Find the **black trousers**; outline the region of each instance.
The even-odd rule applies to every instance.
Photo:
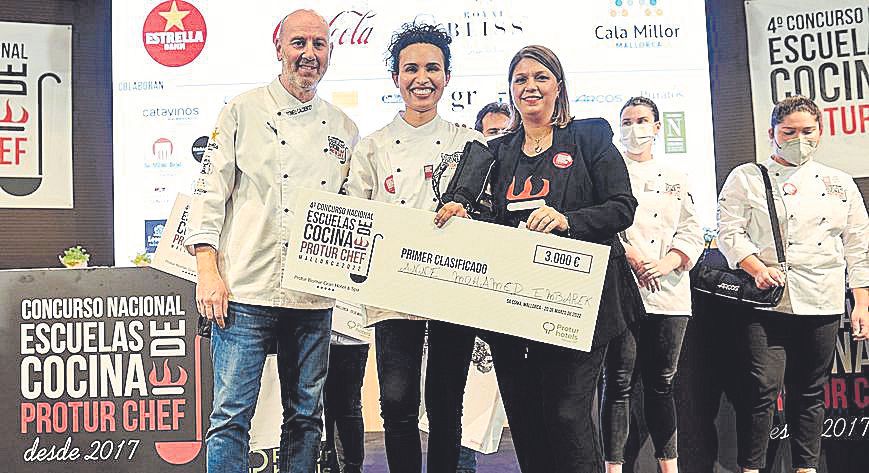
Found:
[[[760,469],[765,467],[766,455],[776,399],[784,386],[785,415],[787,420],[793,468],[817,468],[820,454],[821,436],[824,418],[824,386],[828,380],[833,361],[840,316],[791,315],[748,308],[743,311],[738,343],[741,350],[744,396],[736,406],[738,442],[738,462],[741,467]]]
[[[340,471],[347,473],[361,473],[364,456],[364,430],[361,401],[362,387],[369,348],[369,344],[347,345],[332,344],[328,372],[324,389],[324,410],[326,441],[329,450],[336,451],[336,436],[341,447],[338,457],[341,466]]]
[[[389,471],[395,473],[419,473],[422,468],[420,435],[418,425],[420,403],[421,363],[427,323],[429,351],[426,371],[425,398],[430,430],[427,458],[427,472],[432,473],[455,473],[459,454],[463,397],[475,336],[473,329],[443,322],[410,320],[388,320],[377,323],[375,329],[377,365],[380,390],[381,415],[384,420],[386,454]]]
[[[523,473],[601,473],[604,467],[599,433],[595,422],[594,401],[606,349],[604,345],[587,352],[568,349],[501,334],[488,334],[484,337],[490,345],[499,385],[520,467]]]
[[[677,418],[673,392],[673,386],[685,332],[690,317],[650,314],[638,322],[636,326],[610,341],[607,349],[602,406],[602,429],[606,461],[613,463],[624,463],[625,447],[629,435],[632,389],[637,371],[641,375],[643,384],[643,404],[647,427],[655,449],[655,457],[659,459],[677,459]]]

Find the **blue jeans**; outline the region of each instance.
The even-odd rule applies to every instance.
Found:
[[[322,392],[327,372],[331,326],[331,309],[317,310],[302,310],[257,306],[230,302],[225,329],[213,324],[211,343],[214,378],[214,398],[209,430],[206,435],[207,457],[207,472],[212,473],[248,473],[249,430],[259,392],[263,367],[268,348],[276,343],[283,413],[279,455],[279,472],[309,473],[315,470],[322,429]]]
[[[475,473],[476,471],[477,464],[475,451],[466,447],[461,447],[460,449],[458,465],[455,473]]]

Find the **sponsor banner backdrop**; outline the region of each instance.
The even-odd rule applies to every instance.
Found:
[[[43,473],[105,471],[139,473],[146,471],[204,472],[204,434],[211,403],[211,364],[207,361],[208,347],[196,334],[196,312],[192,283],[146,268],[94,268],[77,270],[26,270],[0,271],[0,375],[11,384],[0,396],[3,422],[0,433],[6,454],[4,471]]]
[[[602,116],[618,131],[620,106],[632,95],[648,95],[657,102],[667,124],[654,149],[658,158],[671,160],[690,173],[703,225],[714,226],[715,184],[704,4],[690,0],[633,1],[598,0],[570,4],[553,0],[539,0],[532,16],[522,4],[505,0],[446,0],[434,3],[415,0],[395,3],[385,0],[259,1],[254,8],[242,8],[230,1],[147,0],[142,2],[114,2],[112,22],[115,186],[125,192],[115,194],[115,260],[123,263],[142,250],[142,221],[167,219],[176,193],[191,193],[208,137],[224,104],[241,92],[269,82],[280,72],[272,41],[281,17],[296,8],[314,8],[329,21],[334,48],[329,68],[318,89],[320,96],[342,108],[358,125],[363,136],[385,126],[403,106],[384,60],[391,34],[404,23],[416,20],[441,23],[452,37],[451,79],[438,110],[445,119],[472,127],[477,111],[489,101],[509,101],[506,73],[510,58],[522,46],[541,43],[555,50],[566,69],[572,114],[578,118]]]
[[[812,98],[821,109],[823,122],[822,143],[816,155],[818,161],[857,177],[869,177],[869,160],[865,159],[869,138],[869,35],[869,6],[861,0],[831,0],[820,3],[812,0],[755,0],[746,2],[746,12],[757,159],[762,162],[771,153],[771,143],[768,133],[771,113],[775,103],[786,97],[798,94]]]
[[[0,22],[0,208],[73,208],[72,147],[71,25],[58,25]]]

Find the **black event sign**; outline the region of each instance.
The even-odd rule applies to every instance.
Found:
[[[0,375],[8,383],[0,395],[0,440],[3,446],[4,471],[44,473],[59,472],[199,472],[204,471],[205,448],[203,438],[211,403],[211,374],[207,343],[196,336],[196,312],[192,283],[148,268],[96,268],[79,270],[28,270],[0,271]]]

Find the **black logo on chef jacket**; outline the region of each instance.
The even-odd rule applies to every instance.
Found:
[[[283,113],[289,116],[295,116],[309,111],[313,109],[311,104],[307,104],[298,108],[285,111]]]
[[[202,158],[206,150],[207,145],[209,140],[208,136],[201,136],[195,140],[192,146],[191,151],[193,158],[198,162],[202,163]]]
[[[346,146],[344,141],[337,137],[333,136],[328,136],[328,152],[333,156],[338,159],[341,164],[345,164],[349,158],[350,151],[348,147]]]
[[[462,151],[458,151],[453,153],[441,153],[441,159],[442,163],[446,163],[447,167],[450,169],[454,169],[457,167],[458,163],[462,156]]]
[[[665,187],[664,192],[669,195],[674,196],[679,196],[681,192],[681,185],[679,184],[669,184],[665,183]]]

